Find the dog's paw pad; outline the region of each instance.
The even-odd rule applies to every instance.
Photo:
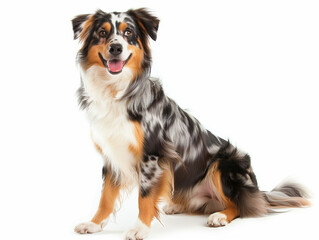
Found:
[[[217,227],[226,226],[228,224],[226,215],[222,213],[217,212],[212,214],[208,217],[207,224],[208,226],[213,227]]]
[[[87,223],[82,223],[78,225],[74,228],[74,231],[81,234],[94,233],[102,231],[102,229],[101,225],[96,224],[92,222],[85,222]]]

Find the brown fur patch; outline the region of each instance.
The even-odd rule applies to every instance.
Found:
[[[213,183],[216,189],[221,197],[224,204],[226,208],[229,207],[231,207],[235,204],[227,197],[226,197],[223,191],[221,181],[221,174],[219,170],[218,169],[218,164],[216,161],[211,168],[210,175],[212,178]]]
[[[80,42],[85,40],[87,37],[89,30],[91,27],[93,23],[94,19],[94,18],[92,15],[85,23],[83,29],[80,34],[79,36]]]
[[[107,22],[103,24],[104,29],[109,32],[111,31],[111,24],[108,22]]]
[[[128,46],[128,50],[132,52],[132,55],[126,65],[128,67],[132,70],[133,74],[132,80],[134,80],[136,76],[137,75],[141,75],[142,73],[142,64],[144,52],[143,47],[142,49],[136,46],[130,45]],[[139,45],[142,46],[141,42],[138,38]]]
[[[149,52],[150,50],[148,39],[145,39],[145,45],[142,47],[144,47],[144,51]],[[148,35],[147,31],[144,26],[142,22],[138,20],[138,23],[139,25],[142,29],[146,35]],[[141,42],[139,40],[140,45],[142,46]]]
[[[97,224],[99,224],[104,220],[113,212],[114,206],[115,201],[119,193],[121,187],[120,186],[115,184],[110,175],[109,173],[105,178],[104,186],[102,192],[98,209],[95,215],[91,221]]]
[[[129,151],[133,153],[133,154],[137,160],[141,160],[143,153],[144,135],[141,125],[137,122],[135,121],[133,122],[134,128],[134,133],[137,145],[136,146],[131,144],[129,146]]]
[[[226,217],[226,221],[229,223],[234,219],[238,217],[239,215],[239,211],[237,207],[236,206],[234,207],[229,207],[222,211],[220,213],[225,215]]]
[[[157,200],[153,195],[145,198],[144,198],[140,196],[139,199],[139,216],[138,216],[141,221],[142,222],[149,227],[150,227],[152,221],[154,217],[158,217],[158,211],[159,213],[157,206]]]
[[[158,165],[159,163],[160,168],[164,170],[162,177],[162,184],[160,192],[160,196],[165,199],[169,201],[172,197],[173,188],[174,184],[174,172],[173,167],[169,160],[163,160],[162,162],[160,158]]]
[[[87,69],[94,65],[97,65],[101,67],[105,67],[100,58],[98,54],[99,53],[101,53],[103,55],[104,52],[107,52],[108,46],[108,44],[100,44],[98,45],[90,46],[88,52],[87,60],[85,64],[84,68]]]
[[[121,22],[119,26],[119,29],[122,33],[127,27],[127,23],[123,22]]]
[[[161,197],[162,197],[166,198],[170,196],[172,190],[171,185],[171,179],[172,175],[171,173],[171,169],[165,169],[161,177],[158,181],[158,182],[152,189],[150,193],[147,197],[142,197],[140,193],[139,198],[139,216],[138,216],[142,223],[143,223],[149,227],[150,227],[152,221],[155,216],[159,221],[159,210],[157,206]]]
[[[219,213],[225,214],[227,218],[228,223],[232,221],[235,218],[239,216],[239,212],[238,208],[234,202],[232,201],[226,196],[225,195],[222,188],[221,179],[221,174],[219,170],[218,169],[218,162],[216,162],[212,167],[210,172],[212,179],[214,185],[219,194],[222,199],[223,203],[225,207],[225,210],[224,210]]]

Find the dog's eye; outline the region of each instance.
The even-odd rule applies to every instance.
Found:
[[[124,34],[127,38],[128,37],[132,36],[132,31],[128,29],[126,30],[125,30]]]
[[[103,38],[106,37],[107,33],[105,30],[102,30],[99,32],[99,36]]]

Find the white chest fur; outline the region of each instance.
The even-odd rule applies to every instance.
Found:
[[[111,166],[112,170],[123,184],[130,184],[137,181],[137,174],[135,169],[136,160],[129,148],[130,145],[136,146],[135,129],[134,124],[128,119],[126,103],[115,98],[112,91],[110,91],[110,82],[100,77],[101,73],[94,68],[94,75],[86,73],[82,79],[86,93],[92,101],[90,105],[87,109],[88,118],[90,122],[93,141],[101,148],[105,161]],[[114,86],[121,88],[115,90],[124,91],[126,86],[124,86],[122,90],[121,86]],[[121,78],[117,80],[121,83]]]

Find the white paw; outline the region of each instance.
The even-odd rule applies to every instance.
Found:
[[[145,239],[148,235],[150,231],[150,228],[144,224],[138,219],[136,224],[134,228],[126,232],[124,240],[141,240]]]
[[[85,222],[87,223],[82,223],[76,226],[74,230],[76,232],[81,234],[94,233],[102,231],[102,227],[100,223],[99,225],[92,222]]]
[[[228,224],[226,215],[218,212],[211,214],[208,218],[207,222],[208,226],[213,227],[217,227],[226,226]]]
[[[181,213],[182,212],[179,206],[175,204],[170,204],[172,203],[168,204],[164,206],[162,207],[164,208],[162,208],[165,213],[166,214],[168,215]]]

